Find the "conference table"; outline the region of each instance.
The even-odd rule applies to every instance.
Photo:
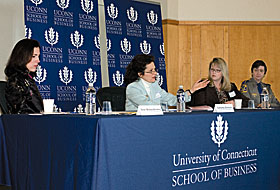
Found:
[[[68,190],[72,189],[81,190],[160,190],[185,189],[198,190],[213,189],[242,190],[259,189],[280,190],[280,110],[272,109],[270,110],[238,110],[233,113],[216,113],[204,111],[194,111],[186,113],[165,113],[164,115],[150,116],[124,115],[99,115],[89,116],[81,114],[19,115],[2,115],[0,123],[0,155],[0,184],[12,184],[12,189],[19,190],[25,189],[32,190]]]

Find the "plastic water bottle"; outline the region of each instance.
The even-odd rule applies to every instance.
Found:
[[[262,109],[266,109],[269,108],[269,95],[268,91],[266,87],[264,87],[260,96],[261,98],[261,107]]]
[[[183,87],[184,86],[180,85],[178,90],[177,93],[177,112],[185,112],[185,93],[183,89]]]
[[[95,114],[96,110],[96,91],[94,87],[93,88],[93,83],[89,83],[88,89],[86,91],[86,101],[85,112],[87,115],[94,114]]]

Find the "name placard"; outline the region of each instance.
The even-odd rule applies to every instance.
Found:
[[[233,105],[231,104],[215,104],[215,106],[213,112],[219,113],[230,112],[234,112]]]
[[[160,105],[139,105],[138,108],[136,116],[137,115],[163,115],[163,112]]]

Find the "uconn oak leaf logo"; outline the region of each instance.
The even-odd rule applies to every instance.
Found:
[[[60,68],[59,73],[59,77],[61,81],[62,82],[66,84],[66,85],[70,83],[71,82],[73,78],[73,74],[71,70],[70,70],[65,66],[62,71]]]
[[[94,37],[94,41],[96,48],[100,49],[101,48],[100,43],[101,45],[100,40],[100,34],[97,34],[99,35]],[[107,53],[111,48],[111,44],[112,46],[111,41],[110,39],[106,39],[106,43]]]
[[[150,24],[151,23],[153,25],[157,24],[158,18],[157,14],[152,10],[151,11],[147,13],[147,17]]]
[[[124,77],[123,74],[119,73],[121,72],[117,70],[116,73],[113,73],[113,81],[115,85],[120,86],[122,85],[124,81]]]
[[[107,5],[107,10],[109,17],[111,17],[113,20],[117,18],[118,14],[118,8],[116,7],[115,6],[112,2],[108,7]]]
[[[56,44],[57,44],[59,36],[58,32],[56,32],[52,27],[50,28],[48,29],[50,30],[45,30],[45,38],[46,42],[50,44],[52,46]]]
[[[138,13],[133,7],[129,7],[131,8],[127,9],[127,13],[128,19],[134,23],[136,20],[137,22],[138,17]]]
[[[142,40],[144,41],[140,43],[140,49],[142,53],[148,55],[146,54],[150,54],[151,50],[151,44],[149,43],[145,40]]]
[[[32,32],[31,28],[27,28],[25,24],[25,38],[30,39],[31,39],[32,35]]]
[[[85,80],[88,84],[92,83],[93,85],[96,81],[97,77],[96,71],[92,71],[94,70],[92,68],[88,68],[88,70],[84,72],[84,76]]]
[[[131,51],[131,42],[126,39],[128,38],[123,38],[125,39],[121,40],[121,43],[120,43],[122,51],[127,54]]]
[[[63,10],[68,8],[70,0],[56,0],[56,2],[58,6],[59,7]]]
[[[156,79],[158,82],[159,86],[162,86],[163,82],[163,76],[158,73],[156,77]]]
[[[31,2],[37,6],[38,5],[42,3],[44,1],[42,0],[30,0]]]
[[[75,31],[73,35],[73,33],[71,33],[70,38],[72,45],[76,47],[77,49],[83,45],[84,39],[83,35],[78,32],[80,31]]]
[[[218,144],[218,146],[219,148],[221,144],[224,143],[227,138],[228,132],[228,123],[229,122],[221,120],[224,118],[220,115],[218,116],[217,117],[217,121],[212,121],[211,126],[211,133],[212,139],[214,143]]]
[[[34,78],[35,81],[40,84],[41,83],[45,81],[46,79],[47,73],[46,69],[43,69],[39,64],[36,70],[36,76]]]
[[[163,43],[159,46],[160,52],[163,56],[165,55],[164,48],[164,43]]]
[[[89,0],[81,0],[81,6],[84,12],[86,12],[88,14],[92,12],[93,11],[93,7],[94,7],[93,1]]]

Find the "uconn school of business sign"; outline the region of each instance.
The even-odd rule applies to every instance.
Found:
[[[226,148],[221,148],[221,146],[227,139],[227,137],[230,133],[230,124],[220,115],[218,115],[215,121],[213,120],[210,125],[210,132],[213,143],[217,144],[217,151],[213,153],[207,153],[206,151],[202,151],[201,154],[193,155],[187,152],[174,154],[172,156],[173,173],[172,178],[172,187],[189,186],[198,183],[203,183],[211,181],[222,180],[228,178],[232,178],[238,176],[250,175],[257,172],[257,157],[258,155],[257,148],[251,148],[247,146],[240,150],[236,151],[232,151]]]

